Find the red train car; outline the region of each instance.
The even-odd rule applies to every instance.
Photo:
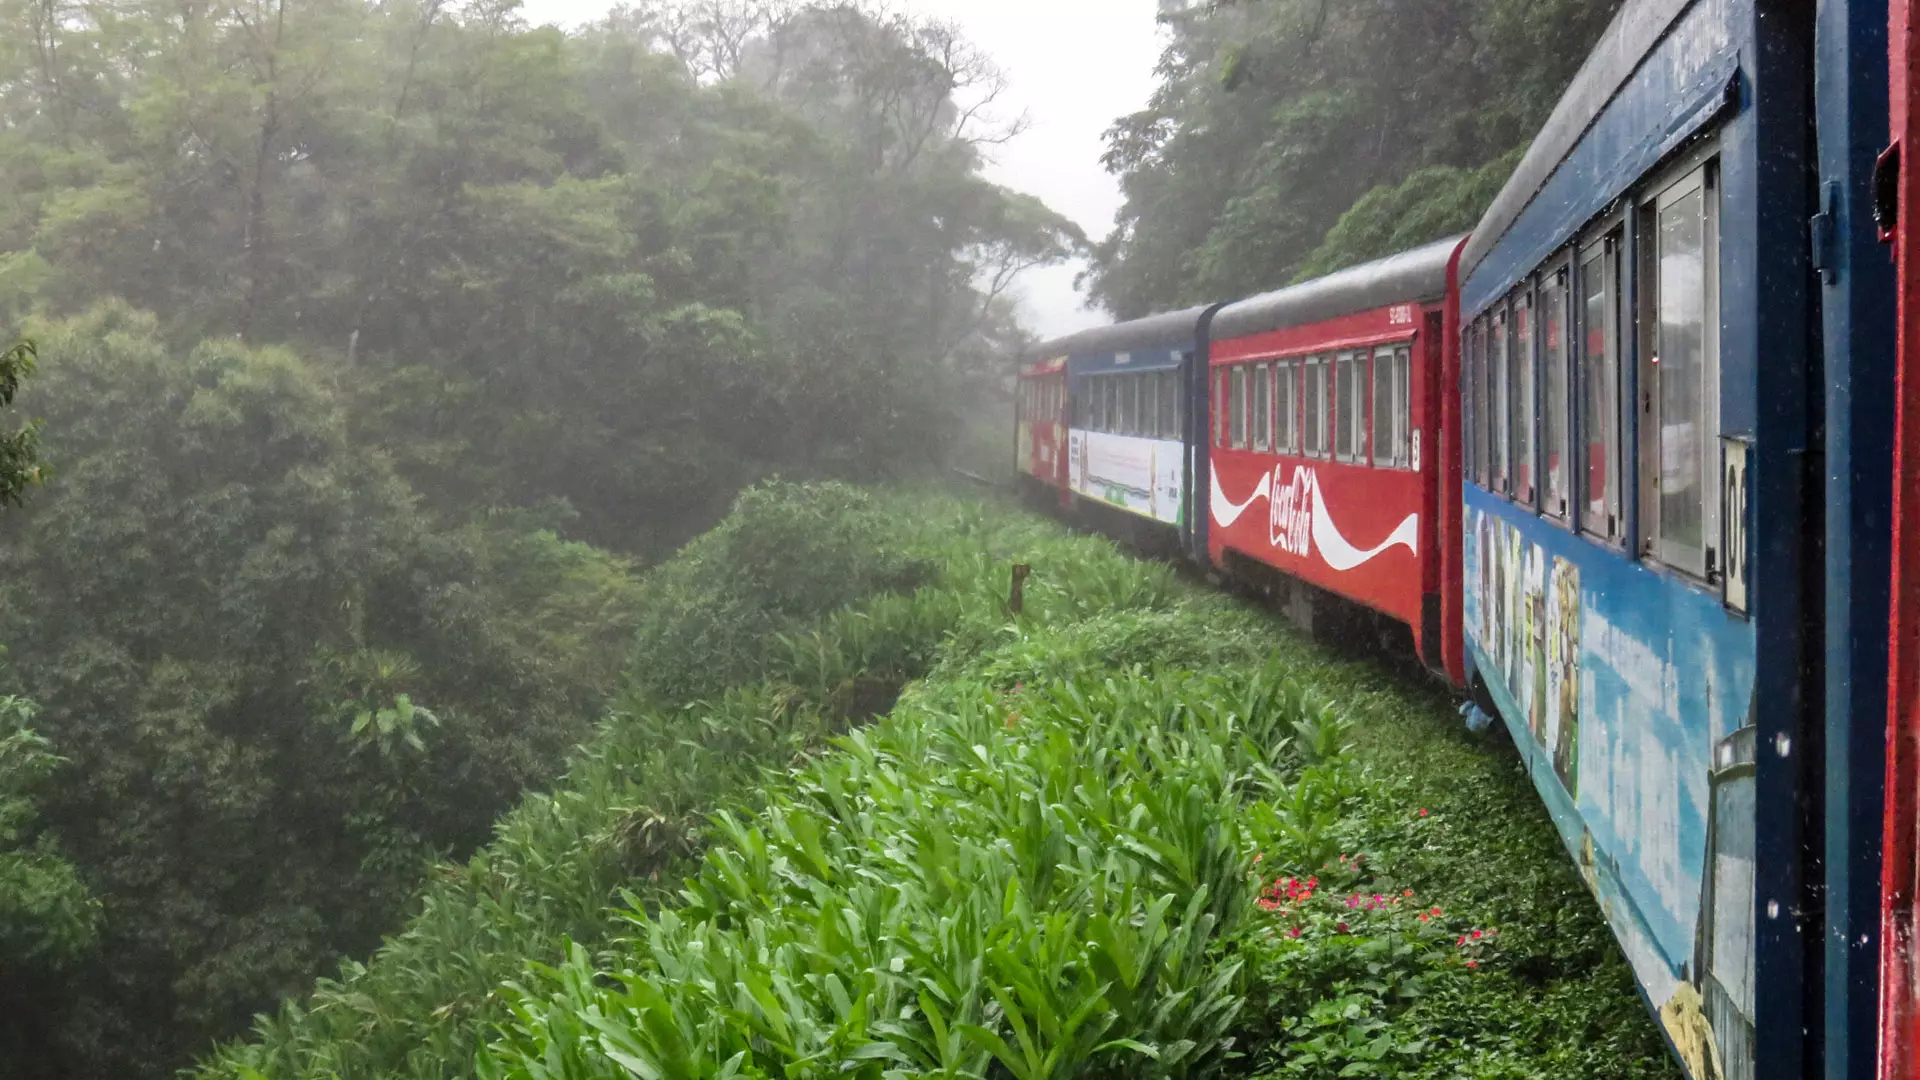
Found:
[[[1459,523],[1458,394],[1442,394],[1442,387],[1458,385],[1457,262],[1464,238],[1454,238],[1222,308],[1212,324],[1209,553],[1215,567],[1274,589],[1291,615],[1311,625],[1326,593],[1345,599],[1410,630],[1420,659],[1459,682],[1465,677],[1460,630],[1462,532]]]
[[[1879,1074],[1881,1080],[1920,1080],[1920,957],[1916,957],[1916,924],[1920,922],[1920,734],[1920,285],[1912,273],[1915,244],[1920,238],[1913,169],[1906,152],[1914,146],[1919,120],[1912,107],[1913,74],[1920,51],[1909,0],[1890,0],[1891,148],[1882,159],[1877,196],[1882,238],[1894,244],[1898,293],[1897,398],[1898,414],[1894,469],[1892,615],[1889,648],[1889,715],[1886,745],[1886,794],[1884,811]]]
[[[1065,506],[1069,499],[1067,358],[1064,354],[1040,361],[1020,373],[1017,395],[1016,466],[1023,487],[1029,495],[1047,497]]]

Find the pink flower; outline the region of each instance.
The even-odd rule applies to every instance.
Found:
[[[1471,935],[1471,939],[1477,940],[1481,939],[1484,935],[1482,930],[1474,930]]]
[[[1479,966],[1477,961],[1468,960],[1465,966],[1469,968],[1476,968]]]
[[[1424,807],[1418,811],[1418,816],[1423,817],[1423,818],[1429,816],[1428,811]]]
[[[1344,922],[1337,923],[1337,932],[1344,934],[1349,932],[1349,928],[1348,924]]]
[[[1301,935],[1301,929],[1297,926],[1290,929],[1289,934],[1291,938],[1298,939]]]

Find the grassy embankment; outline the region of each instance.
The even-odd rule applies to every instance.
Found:
[[[873,496],[833,487],[752,491],[723,527],[653,574],[628,699],[551,794],[531,796],[469,865],[446,868],[403,935],[205,1066],[209,1078],[822,1076],[1130,1076],[1663,1077],[1675,1075],[1608,935],[1511,757],[1466,736],[1438,688],[1319,650],[1259,611],[1018,512],[940,496]],[[1004,606],[1010,565],[1034,566],[1021,616]]]

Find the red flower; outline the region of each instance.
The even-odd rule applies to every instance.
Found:
[[[1478,966],[1477,961],[1468,960],[1465,966],[1469,968],[1477,968]]]
[[[1442,915],[1442,909],[1437,906],[1431,909],[1430,914],[1435,917],[1438,917]]]
[[[1349,932],[1349,928],[1348,924],[1344,922],[1337,923],[1337,932],[1344,934]]]
[[[1484,935],[1482,930],[1474,930],[1471,935],[1472,939],[1476,940],[1481,939]]]
[[[1423,818],[1428,816],[1428,812],[1424,807],[1418,811],[1418,816],[1423,817]]]
[[[1290,929],[1289,933],[1291,938],[1298,939],[1301,935],[1301,929],[1297,926]]]

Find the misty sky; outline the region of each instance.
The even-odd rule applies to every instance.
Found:
[[[953,21],[1005,71],[1011,86],[997,113],[1005,120],[1026,114],[1030,128],[1012,143],[994,149],[989,176],[998,183],[1034,194],[1080,224],[1095,240],[1109,233],[1120,199],[1117,183],[1101,168],[1102,134],[1114,119],[1144,106],[1154,86],[1153,69],[1161,47],[1153,0],[893,0],[894,7]],[[1026,325],[1043,337],[1056,336],[1104,321],[1104,315],[1084,310],[1072,280],[1083,267],[1076,265],[1032,273],[1024,282],[1023,314]],[[572,25],[600,17],[611,5],[610,0],[525,0],[524,11],[531,22]]]

